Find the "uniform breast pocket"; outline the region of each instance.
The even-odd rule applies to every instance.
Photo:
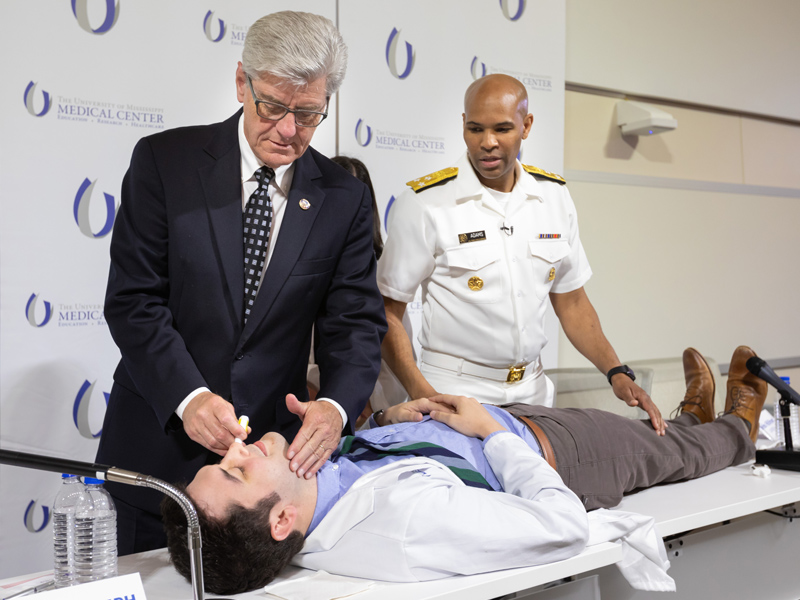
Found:
[[[448,269],[449,278],[447,287],[458,298],[469,303],[492,303],[498,301],[506,291],[506,278],[502,260],[503,251],[499,244],[485,244],[478,242],[477,243],[451,248],[444,253]]]
[[[529,250],[529,258],[533,280],[533,287],[537,297],[541,300],[545,299],[548,295],[555,279],[558,275],[561,262],[570,252],[570,244],[565,240],[536,240],[528,242]]]

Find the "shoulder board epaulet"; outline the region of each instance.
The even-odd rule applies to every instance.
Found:
[[[433,186],[441,184],[454,178],[458,175],[458,168],[454,167],[450,167],[413,180],[405,183],[417,193]]]
[[[540,176],[547,179],[554,181],[561,184],[565,184],[566,182],[562,176],[542,170],[542,169],[529,165],[521,164],[524,170],[532,175]]]

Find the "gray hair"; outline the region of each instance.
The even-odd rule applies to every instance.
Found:
[[[294,85],[301,86],[321,77],[326,77],[326,95],[330,96],[337,92],[344,78],[347,64],[347,48],[339,32],[330,20],[317,14],[289,11],[283,11],[263,16],[250,27],[246,36],[242,57],[243,71],[252,78],[259,78],[266,74],[286,80]]]

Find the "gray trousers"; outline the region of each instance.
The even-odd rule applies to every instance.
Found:
[[[551,408],[515,403],[500,406],[514,415],[528,417],[542,429],[553,447],[557,471],[565,483],[583,502],[587,510],[617,506],[624,495],[658,484],[697,478],[753,458],[755,449],[742,420],[732,415],[721,417],[710,423],[700,425],[692,415],[685,413],[670,422],[665,436],[657,436],[648,420],[633,420],[604,411],[591,409]]]

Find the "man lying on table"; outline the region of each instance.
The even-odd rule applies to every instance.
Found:
[[[759,416],[766,396],[767,384],[749,373],[744,363],[755,353],[742,345],[733,354],[727,386],[726,410],[720,418],[714,419],[714,379],[702,355],[690,347],[683,355],[687,389],[677,418],[669,422],[666,437],[654,436],[649,420],[632,420],[594,409],[558,409],[519,404],[492,407],[464,397],[440,396],[397,405],[376,416],[377,427],[344,439],[314,479],[298,478],[288,467],[286,439],[273,432],[251,445],[233,444],[219,464],[204,467],[186,489],[198,508],[203,538],[203,561],[206,589],[217,594],[239,593],[268,584],[288,563],[332,573],[388,581],[421,581],[559,561],[580,553],[588,543],[619,538],[619,534],[599,538],[585,511],[617,505],[624,494],[660,483],[696,478],[753,458]],[[190,577],[185,517],[175,502],[166,498],[162,506],[172,560],[183,576]]]

